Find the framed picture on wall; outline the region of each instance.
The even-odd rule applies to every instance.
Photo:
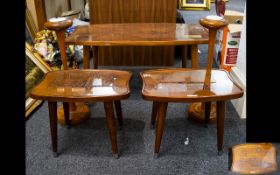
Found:
[[[179,2],[179,8],[185,10],[210,10],[211,6],[211,0],[179,0],[180,4]]]
[[[33,87],[35,87],[42,79],[47,72],[52,71],[52,70],[48,64],[41,58],[39,54],[33,52],[32,47],[27,41],[25,44],[25,100],[26,98],[25,105],[25,119],[27,120],[32,111],[42,103],[42,101],[40,100],[36,100],[29,97],[29,94]]]

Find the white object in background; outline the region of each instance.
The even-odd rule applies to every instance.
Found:
[[[56,18],[50,18],[49,21],[52,22],[60,22],[66,20],[66,18],[64,17],[60,17]]]
[[[189,143],[189,138],[187,137],[185,142],[183,143],[186,145],[190,144]]]
[[[215,15],[209,15],[205,18],[211,20],[222,20],[223,18],[223,17]]]
[[[88,1],[85,6],[85,11],[84,16],[86,19],[90,19],[89,16],[89,6]]]
[[[83,25],[89,25],[89,22],[87,22],[80,20],[76,18],[74,18],[73,21],[73,26],[72,24],[73,27]]]

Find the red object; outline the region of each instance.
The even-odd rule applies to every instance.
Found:
[[[225,2],[222,0],[215,0],[215,2],[216,14],[219,16],[224,16],[225,10]]]

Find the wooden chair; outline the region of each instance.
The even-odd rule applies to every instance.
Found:
[[[187,102],[185,103],[201,102],[205,103],[204,116],[204,120],[205,124],[209,123],[211,102],[217,102],[217,146],[218,154],[222,154],[224,129],[225,105],[226,100],[243,97],[243,90],[235,83],[234,83],[227,72],[223,70],[212,70],[213,56],[214,47],[217,30],[228,25],[224,19],[220,19],[216,16],[209,16],[199,20],[201,25],[209,29],[208,60],[208,64],[206,69],[185,69],[181,68],[173,69],[148,70],[140,73],[143,81],[142,95],[144,99],[153,101],[153,107],[151,121],[151,125],[156,127],[156,134],[154,154],[156,158],[159,153],[161,140],[162,138],[168,102]]]
[[[90,23],[93,24],[118,23],[176,23],[176,13],[178,0],[110,0],[89,0],[90,16]],[[143,65],[164,66],[169,66],[173,65],[174,51],[174,46],[141,47],[142,46],[134,47],[129,46],[121,47],[116,46],[114,47],[98,47],[98,65],[126,65],[139,66]]]

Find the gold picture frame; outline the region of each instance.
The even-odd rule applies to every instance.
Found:
[[[44,76],[44,74],[50,71],[52,71],[51,67],[44,61],[38,53],[34,52],[31,45],[27,42],[25,42],[25,62],[26,66],[25,75],[25,87],[26,91],[25,98],[26,98],[25,105],[25,119],[27,120],[32,111],[42,103],[42,101],[41,100],[37,100],[30,98],[28,94],[29,94],[30,90],[36,85],[37,85]]]
[[[178,0],[180,1],[179,4],[179,8],[183,10],[210,10],[211,8],[211,0]]]
[[[39,30],[36,25],[31,13],[29,9],[26,6],[25,11],[25,20],[26,28],[32,40],[33,41],[34,41],[36,34]]]

